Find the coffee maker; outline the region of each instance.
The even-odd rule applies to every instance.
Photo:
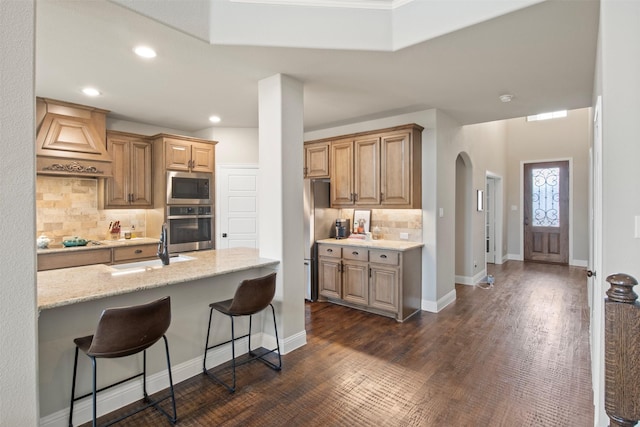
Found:
[[[341,239],[348,238],[351,232],[350,221],[349,219],[336,219],[335,225],[336,229],[336,239]]]

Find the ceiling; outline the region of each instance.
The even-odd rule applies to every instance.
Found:
[[[286,74],[304,83],[304,126],[307,131],[402,113],[434,108],[441,109],[462,125],[524,116],[542,112],[591,106],[597,41],[599,3],[591,0],[571,1],[548,0],[396,51],[369,51],[272,47],[213,45],[108,1],[36,0],[36,95],[108,109],[112,117],[191,132],[213,127],[207,118],[214,113],[222,118],[221,127],[258,127],[258,81],[278,73]],[[142,60],[131,53],[137,43],[152,44],[159,53],[154,60]],[[98,87],[103,94],[95,98],[87,98],[80,90],[87,85]],[[505,92],[515,95],[511,103],[501,103],[497,97]]]

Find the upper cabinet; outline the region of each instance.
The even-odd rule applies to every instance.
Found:
[[[147,137],[129,133],[114,131],[107,131],[107,149],[113,159],[113,177],[105,180],[105,208],[147,208],[152,207],[152,141]]]
[[[330,178],[329,163],[329,158],[330,142],[321,142],[319,143],[314,143],[304,144],[304,178]]]
[[[161,134],[156,136],[156,142],[162,144],[164,148],[165,159],[164,166],[166,170],[170,170],[190,172],[206,172],[213,173],[215,169],[215,142],[200,140],[194,138],[171,135]]]
[[[36,98],[36,137],[37,173],[45,174],[102,177],[111,175],[111,158],[106,149],[106,110],[44,98]]]
[[[415,124],[349,135],[308,143],[304,147],[322,143],[330,143],[330,161],[329,165],[331,185],[331,206],[338,208],[353,208],[357,207],[372,208],[421,208],[421,135],[423,128]]]

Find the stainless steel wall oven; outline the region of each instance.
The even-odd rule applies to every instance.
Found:
[[[183,205],[179,206],[167,206],[168,241],[169,251],[172,253],[208,249],[214,248],[214,217],[211,205],[206,206],[194,205],[190,206]]]

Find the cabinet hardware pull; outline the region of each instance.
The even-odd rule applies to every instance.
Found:
[[[332,253],[334,251],[331,249],[327,249],[328,254],[329,253]]]
[[[380,195],[380,199],[383,200],[384,200],[384,193],[381,192]]]
[[[379,256],[381,257],[380,258],[386,259],[387,257],[388,256],[383,254]]]
[[[355,251],[351,253],[353,254],[351,255],[355,255],[356,256],[360,254],[356,251]]]
[[[358,193],[354,193],[355,199],[355,201],[358,201],[359,200],[359,196]]]
[[[142,253],[142,250],[140,249],[138,249],[134,251],[136,252],[134,253],[138,254]]]

